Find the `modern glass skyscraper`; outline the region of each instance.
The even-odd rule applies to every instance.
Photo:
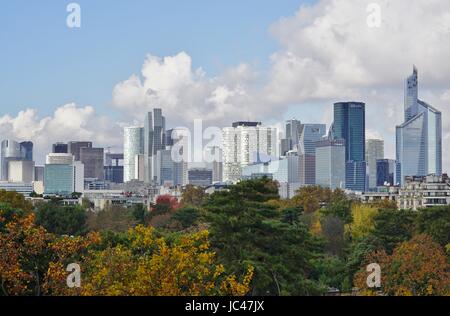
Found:
[[[1,177],[1,181],[8,181],[8,167],[9,161],[22,160],[24,159],[23,153],[20,145],[18,142],[11,140],[5,140],[1,142]]]
[[[346,166],[350,169],[346,174],[346,188],[351,190],[360,191],[365,191],[366,187],[365,156],[365,103],[357,102],[341,102],[334,104],[334,122],[331,131],[331,137],[335,140],[341,139],[345,140],[346,162]]]
[[[315,162],[316,142],[320,141],[326,134],[326,124],[302,124],[300,130],[300,135],[298,145],[298,152],[300,159],[300,183],[303,185],[315,185]]]
[[[156,176],[154,168],[154,160],[158,151],[165,149],[166,135],[166,122],[161,109],[155,108],[152,112],[148,112],[145,118],[144,125],[144,152],[145,178],[145,182],[150,182],[154,180]]]
[[[346,175],[345,162],[345,141],[341,139],[339,140],[324,140],[316,143],[315,166],[315,176],[317,185],[333,189],[340,188],[345,188]]]
[[[377,167],[377,186],[381,187],[385,185],[385,184],[389,184],[391,186],[395,185],[395,160],[385,159],[381,159],[376,161]]]
[[[377,186],[377,160],[384,159],[384,141],[380,139],[368,139],[366,142],[366,154],[368,181],[368,185],[369,189],[375,189]]]
[[[430,105],[418,99],[418,70],[414,67],[413,74],[407,78],[405,86],[405,103],[404,107],[405,121],[404,123],[396,127],[396,148],[397,170],[397,181],[402,185],[406,176],[425,176],[431,174],[442,175],[442,113]]]
[[[34,148],[33,142],[29,141],[24,141],[26,142],[21,142],[20,145],[21,150],[23,159],[27,161],[33,161],[33,146]]]
[[[124,182],[128,182],[138,178],[135,172],[136,164],[136,156],[144,153],[144,127],[126,127],[124,130]]]

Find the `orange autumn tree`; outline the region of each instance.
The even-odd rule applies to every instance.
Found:
[[[0,295],[38,295],[59,294],[58,288],[54,282],[57,269],[61,280],[60,284],[65,284],[67,273],[61,272],[67,264],[77,262],[83,252],[99,239],[95,233],[84,237],[71,238],[67,237],[59,238],[47,232],[44,228],[35,225],[35,218],[33,213],[22,217],[15,215],[9,222],[0,214],[0,224],[5,227],[0,233]]]
[[[426,235],[419,235],[408,241],[403,243],[396,247],[392,255],[388,256],[385,252],[372,253],[366,261],[366,263],[370,263],[375,262],[380,264],[382,275],[382,291],[384,294],[397,296],[415,296],[450,295],[450,265],[447,256],[441,246],[433,241],[432,238]],[[373,290],[367,288],[366,283],[367,272],[363,270],[356,274],[355,281],[355,285],[361,289],[363,294],[374,294]]]
[[[129,246],[120,245],[100,251],[92,251],[84,265],[82,295],[119,296],[123,295],[140,296],[188,296],[211,295],[246,295],[249,291],[254,269],[250,266],[241,283],[235,275],[226,275],[224,267],[215,262],[215,254],[210,249],[207,231],[182,236],[170,245],[164,238],[157,237],[153,228],[139,226],[129,231],[127,237]]]
[[[211,251],[207,231],[203,231],[195,234],[184,234],[169,242],[165,238],[157,237],[154,229],[140,226],[127,232],[122,243],[113,247],[102,243],[98,234],[93,233],[86,236],[70,237],[66,236],[58,237],[49,233],[43,228],[35,224],[33,214],[25,216],[16,216],[7,221],[0,214],[0,223],[4,227],[0,232],[0,295],[54,295],[63,296],[78,295],[104,295],[108,296],[121,295],[157,296],[162,295],[174,296],[199,295],[243,295],[248,294],[253,275],[253,267],[248,267],[246,275],[240,281],[235,275],[227,275],[223,266],[216,263],[215,253]],[[81,288],[69,288],[66,281],[69,274],[65,268],[72,263],[78,263],[81,268]]]

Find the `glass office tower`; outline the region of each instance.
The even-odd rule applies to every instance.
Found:
[[[413,74],[407,78],[405,88],[405,122],[396,127],[396,148],[397,170],[397,177],[399,184],[403,184],[406,176],[425,176],[431,174],[442,175],[442,113],[430,105],[418,99],[418,70],[414,68]]]
[[[138,179],[138,174],[137,176],[135,170],[136,164],[136,156],[144,153],[144,127],[126,127],[124,130],[124,182],[128,182],[132,180]]]
[[[346,188],[355,191],[366,191],[366,173],[365,150],[366,141],[365,138],[365,103],[357,102],[341,102],[334,104],[334,122],[331,131],[331,137],[335,140],[341,139],[345,140],[345,152],[346,168],[349,169],[346,173]]]

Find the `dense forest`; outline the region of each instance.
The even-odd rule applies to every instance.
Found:
[[[300,189],[294,198],[287,200],[279,199],[277,183],[266,178],[241,182],[224,190],[206,196],[203,189],[187,186],[180,201],[169,196],[160,196],[150,210],[140,204],[130,208],[110,206],[99,212],[91,212],[89,200],[78,206],[63,206],[56,200],[34,206],[17,193],[0,191],[0,295],[93,295],[182,296],[213,295],[260,296],[325,295],[333,291],[346,295],[450,295],[450,207],[437,207],[418,211],[398,210],[393,202],[362,204],[349,198],[343,191],[311,186]],[[381,287],[368,289],[366,266],[376,262],[381,268]],[[81,268],[81,287],[69,288],[66,283],[68,264],[77,263]]]

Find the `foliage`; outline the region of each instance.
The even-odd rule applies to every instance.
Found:
[[[417,232],[429,235],[438,243],[443,246],[447,245],[450,241],[450,209],[449,205],[444,207],[437,207],[419,210],[415,223]]]
[[[321,235],[325,238],[326,242],[325,249],[326,253],[333,256],[342,257],[344,254],[344,249],[346,244],[344,234],[344,223],[339,217],[331,215],[326,216],[322,216],[321,221]]]
[[[189,207],[187,206],[196,207],[200,207],[203,203],[205,199],[206,195],[204,189],[200,187],[196,187],[192,185],[187,185],[184,190],[183,190],[181,203],[183,207]]]
[[[92,212],[88,212],[88,216],[87,223],[90,231],[102,231],[125,232],[131,227],[135,226],[136,220],[134,219],[132,211],[124,207],[120,206],[107,206],[105,209],[97,213]]]
[[[199,220],[200,214],[199,210],[195,208],[191,207],[185,207],[175,211],[177,212],[173,215],[172,220],[180,223],[183,229],[189,228],[190,227],[194,225]]]
[[[14,191],[12,191],[0,190],[0,203],[4,203],[8,204],[11,208],[23,210],[23,211],[28,212],[33,210],[33,207],[31,203],[25,200],[25,197],[21,194]]]
[[[390,254],[391,254],[396,245],[412,238],[414,230],[414,222],[416,215],[415,211],[407,210],[399,210],[381,209],[374,218],[374,226],[373,235],[380,240],[385,250]]]
[[[217,250],[220,261],[234,272],[242,272],[242,263],[248,263],[255,267],[255,276],[252,285],[252,295],[304,295],[320,293],[320,288],[318,284],[309,278],[312,268],[310,262],[319,246],[317,240],[311,236],[306,226],[297,219],[291,210],[279,211],[265,202],[278,198],[278,190],[276,182],[266,179],[258,179],[250,181],[243,181],[232,187],[227,191],[216,192],[209,197],[205,203],[206,220],[210,228],[213,247]]]
[[[58,235],[79,235],[83,234],[88,230],[86,225],[87,215],[85,209],[79,205],[75,206],[64,206],[51,202],[40,204],[36,212],[36,224],[45,228],[49,232]]]
[[[120,245],[100,251],[92,251],[85,264],[85,280],[81,294],[90,296],[94,295],[109,296],[129,295],[136,296],[187,296],[210,295],[246,295],[249,290],[249,285],[252,279],[253,268],[248,266],[242,282],[238,282],[236,275],[226,275],[224,267],[215,262],[215,254],[209,250],[208,231],[203,231],[196,234],[183,236],[173,244],[168,244],[164,239],[155,237],[154,229],[140,226],[128,231],[127,238],[131,246],[127,247]]]
[[[15,216],[13,221],[6,224],[6,231],[0,235],[0,274],[1,294],[6,295],[90,295],[244,295],[248,293],[253,274],[253,268],[248,265],[241,281],[234,275],[225,273],[224,265],[216,263],[215,253],[211,251],[207,231],[183,235],[170,244],[165,238],[158,237],[153,228],[138,227],[130,230],[113,244],[110,239],[107,245],[101,246],[100,235],[95,233],[82,237],[57,237],[34,223],[34,213],[24,217]],[[79,263],[82,268],[82,287],[72,289],[67,286],[66,281],[68,274],[65,269],[69,263]],[[5,220],[0,215],[0,221]]]
[[[374,206],[362,204],[353,204],[351,208],[352,217],[353,221],[346,225],[346,233],[354,240],[359,240],[370,235],[373,231],[375,226],[374,218],[378,213],[378,208]]]
[[[61,268],[69,261],[76,260],[81,253],[81,248],[90,246],[92,240],[96,239],[94,235],[90,235],[83,237],[72,238],[68,237],[59,238],[54,235],[47,232],[43,227],[35,225],[35,214],[29,214],[25,216],[14,216],[13,220],[6,224],[6,230],[0,234],[0,277],[1,289],[0,293],[4,295],[47,295],[55,293],[49,285],[49,280],[54,278],[53,273],[55,265]],[[0,212],[0,222],[5,221]]]
[[[383,251],[370,254],[365,263],[374,262],[379,263],[382,269],[382,292],[388,295],[403,296],[413,296],[450,295],[450,265],[443,248],[432,240],[432,238],[426,235],[418,235],[411,240],[402,243],[396,247],[391,257]],[[373,295],[373,290],[367,288],[365,284],[366,272],[362,271],[355,276],[355,284],[363,290],[363,294]]]

